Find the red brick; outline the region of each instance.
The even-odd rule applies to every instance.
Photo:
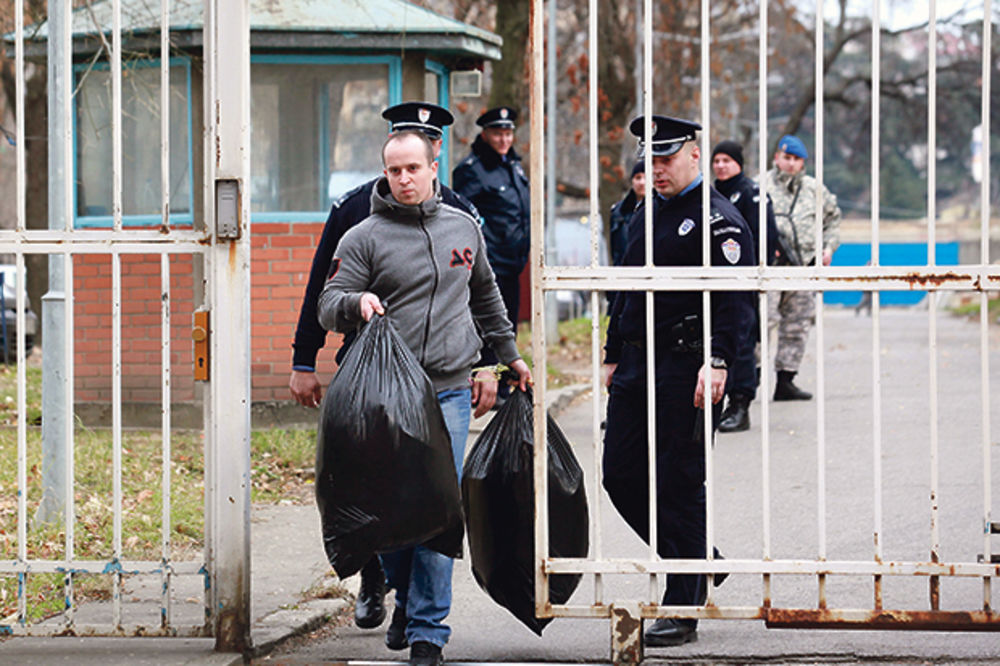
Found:
[[[286,234],[290,232],[290,223],[270,222],[255,222],[251,224],[251,234],[254,236],[270,234]]]
[[[291,278],[286,274],[272,272],[259,274],[251,274],[251,285],[279,285],[283,286],[291,283]]]
[[[286,248],[305,247],[313,247],[317,241],[311,236],[297,234],[296,235],[280,236],[273,236],[270,243],[272,247],[282,247]]]
[[[300,234],[304,233],[313,236],[318,239],[322,232],[326,222],[298,222],[291,225],[291,232],[294,233]]]
[[[271,322],[275,324],[286,324],[292,327],[288,329],[291,336],[294,326],[298,323],[299,314],[298,309],[300,305],[300,299],[295,299],[295,308],[282,312],[273,312],[270,316]]]
[[[83,289],[92,290],[102,290],[100,291],[111,290],[112,282],[110,275],[100,275],[102,276],[89,277],[76,281],[74,287],[78,283]]]
[[[309,267],[302,262],[292,261],[276,261],[271,262],[270,269],[272,273],[283,273],[291,275],[298,274],[303,274],[308,275]]]
[[[267,248],[252,251],[251,256],[251,261],[287,260],[290,254],[290,250],[283,248]]]
[[[303,290],[301,286],[293,285],[295,286],[280,287],[276,286],[271,288],[271,293],[270,295],[272,299],[286,299],[292,309],[297,309],[298,301],[303,297]]]
[[[254,299],[253,307],[265,311],[284,311],[288,306],[288,304],[280,300],[262,299]]]
[[[307,262],[310,267],[315,254],[316,248],[315,244],[307,247],[294,248],[290,250],[291,259]]]

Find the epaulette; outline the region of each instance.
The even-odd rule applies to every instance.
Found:
[[[726,220],[725,216],[718,211],[713,207],[710,211],[710,216],[709,220],[710,224],[714,224],[718,222]]]
[[[340,208],[346,200],[354,196],[362,193],[368,183],[366,182],[342,194],[333,204],[333,208]]]

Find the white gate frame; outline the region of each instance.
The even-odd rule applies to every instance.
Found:
[[[531,216],[532,342],[536,367],[546,367],[545,292],[556,290],[590,290],[592,312],[597,312],[601,291],[646,291],[647,331],[646,349],[653,350],[652,291],[702,291],[705,340],[711,336],[709,293],[719,290],[760,292],[760,312],[766,313],[769,293],[787,290],[818,292],[872,290],[873,340],[875,521],[874,528],[875,557],[870,561],[826,560],[825,475],[818,464],[820,556],[815,560],[772,559],[771,554],[768,400],[762,401],[763,553],[761,560],[713,560],[712,411],[706,410],[706,559],[660,559],[656,553],[657,503],[651,501],[649,551],[646,558],[614,559],[603,557],[600,506],[601,417],[596,399],[593,418],[595,468],[590,489],[592,557],[574,559],[549,557],[547,449],[535,446],[535,504],[536,614],[540,617],[602,617],[611,619],[611,656],[613,663],[636,663],[642,659],[640,620],[661,617],[764,620],[769,627],[799,627],[1000,631],[1000,614],[993,610],[990,581],[1000,577],[1000,555],[991,555],[991,535],[1000,534],[1000,523],[991,519],[989,379],[987,291],[1000,290],[1000,266],[989,264],[989,137],[990,57],[982,58],[983,173],[981,192],[981,259],[978,265],[938,267],[935,258],[934,159],[929,160],[928,266],[880,266],[878,196],[873,197],[872,266],[728,267],[720,270],[709,265],[709,225],[703,220],[703,267],[654,267],[651,244],[647,242],[645,267],[600,267],[598,263],[597,80],[597,0],[589,2],[589,94],[591,266],[580,268],[546,266],[544,245],[545,119],[544,1],[531,0]],[[931,428],[931,553],[929,561],[884,561],[882,555],[881,458],[879,352],[879,291],[906,291],[927,290],[930,304]],[[941,562],[938,533],[938,456],[935,304],[938,292],[978,292],[980,306],[982,429],[984,562]],[[760,606],[727,607],[714,604],[711,584],[703,607],[662,606],[637,600],[604,600],[602,574],[633,574],[649,576],[651,599],[656,597],[658,573],[723,573],[761,574],[763,585]],[[826,576],[836,574],[873,576],[875,591],[873,609],[832,609],[826,605]],[[882,576],[927,576],[931,610],[891,610],[882,607]],[[815,609],[772,608],[771,575],[806,574],[818,577],[819,601]],[[980,610],[948,611],[940,609],[939,578],[956,576],[982,579],[984,599]],[[547,581],[550,574],[594,574],[594,605],[552,605]],[[758,173],[767,173],[767,3],[760,3],[759,115],[761,131]],[[816,0],[816,179],[823,179],[823,0]],[[643,109],[646,145],[651,139],[652,91],[652,0],[644,0]],[[709,0],[701,0],[701,100],[709,100]],[[928,141],[931,156],[935,154],[936,32],[931,30]],[[546,372],[536,373],[534,438],[545,442]],[[825,431],[824,365],[819,354],[816,399],[819,461],[824,459]],[[702,172],[710,173],[710,108],[702,103]],[[598,319],[592,323],[593,394],[601,393]],[[653,353],[648,354],[648,433],[655,433]],[[879,192],[878,122],[872,133],[872,192]],[[984,0],[983,53],[991,54],[991,0]],[[876,2],[872,31],[875,73],[879,65],[879,16]],[[649,437],[649,488],[656,488],[655,435]],[[652,238],[652,187],[647,187],[645,237]],[[821,189],[817,188],[816,247],[822,247]],[[823,350],[823,302],[817,297],[817,342]],[[879,118],[878,76],[873,76],[873,117]],[[758,256],[766,255],[766,231],[762,225]],[[762,395],[770,395],[768,373],[762,373]],[[931,0],[930,25],[937,26],[935,1]],[[762,336],[762,358],[769,358],[767,335]],[[703,187],[703,208],[707,218],[709,191]],[[760,219],[765,219],[766,196],[760,197]],[[651,152],[646,150],[646,173],[651,173]],[[705,364],[709,361],[710,345],[704,344]]]
[[[120,0],[113,0],[112,70],[113,228],[104,230],[75,230],[73,178],[64,176],[57,196],[67,226],[56,230],[26,230],[26,164],[24,134],[24,43],[22,2],[16,2],[16,97],[17,228],[0,231],[0,252],[15,254],[17,267],[18,507],[18,554],[16,560],[0,561],[0,574],[17,575],[21,583],[18,618],[12,624],[0,626],[0,633],[18,635],[215,636],[217,650],[245,652],[250,648],[250,304],[249,151],[250,142],[249,7],[247,0],[205,0],[204,215],[203,229],[169,229],[169,59],[161,56],[161,156],[163,225],[161,230],[122,230],[121,57]],[[74,554],[73,427],[66,428],[65,558],[58,560],[27,559],[25,316],[25,254],[44,254],[64,260],[66,302],[73,304],[73,255],[110,254],[112,265],[112,409],[114,497],[113,557],[108,560],[77,560]],[[122,561],[121,258],[122,254],[160,254],[162,363],[163,557],[157,561]],[[206,464],[205,471],[205,553],[203,562],[172,562],[170,546],[170,283],[169,258],[170,254],[188,254],[205,262],[205,305],[210,308],[211,371],[205,406]],[[159,626],[129,624],[122,619],[121,580],[127,574],[160,574],[164,579]],[[26,622],[25,576],[36,573],[64,574],[66,607],[64,623],[31,625]],[[78,574],[106,574],[114,578],[112,623],[101,626],[74,623],[73,577]],[[172,577],[180,575],[205,577],[205,624],[190,626],[173,625],[170,598]],[[61,69],[60,88],[65,135],[50,137],[50,151],[61,151],[64,164],[72,164],[72,48],[65,48],[62,62],[49,64]],[[65,417],[68,424],[74,423],[73,335],[65,335]],[[72,45],[72,2],[64,2],[67,15],[62,32],[47,37]],[[161,1],[161,26],[169,26],[169,0]],[[160,53],[169,53],[168,29],[161,33]],[[73,307],[66,307],[66,330],[73,331]]]

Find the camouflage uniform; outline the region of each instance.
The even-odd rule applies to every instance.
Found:
[[[771,197],[779,234],[793,264],[810,265],[816,261],[815,226],[816,188],[822,187],[823,248],[832,251],[838,247],[841,212],[832,193],[803,171],[791,176],[773,168],[767,173],[766,190]],[[778,329],[775,370],[797,372],[803,356],[810,326],[815,323],[815,296],[813,292],[788,291],[769,295],[769,332]]]

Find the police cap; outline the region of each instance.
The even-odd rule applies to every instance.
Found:
[[[651,152],[653,156],[669,156],[679,151],[683,144],[696,138],[696,132],[702,128],[698,123],[660,115],[651,116],[652,123]],[[639,116],[630,122],[629,131],[639,139],[639,156],[644,156],[644,116]]]
[[[386,108],[382,113],[382,117],[391,123],[391,131],[395,132],[403,130],[420,130],[433,140],[440,139],[444,127],[451,125],[454,121],[453,115],[445,108],[427,102],[406,102]]]
[[[517,119],[518,114],[516,110],[510,107],[504,106],[500,106],[489,110],[480,115],[476,120],[476,124],[484,128],[490,128],[515,129],[514,121]]]

